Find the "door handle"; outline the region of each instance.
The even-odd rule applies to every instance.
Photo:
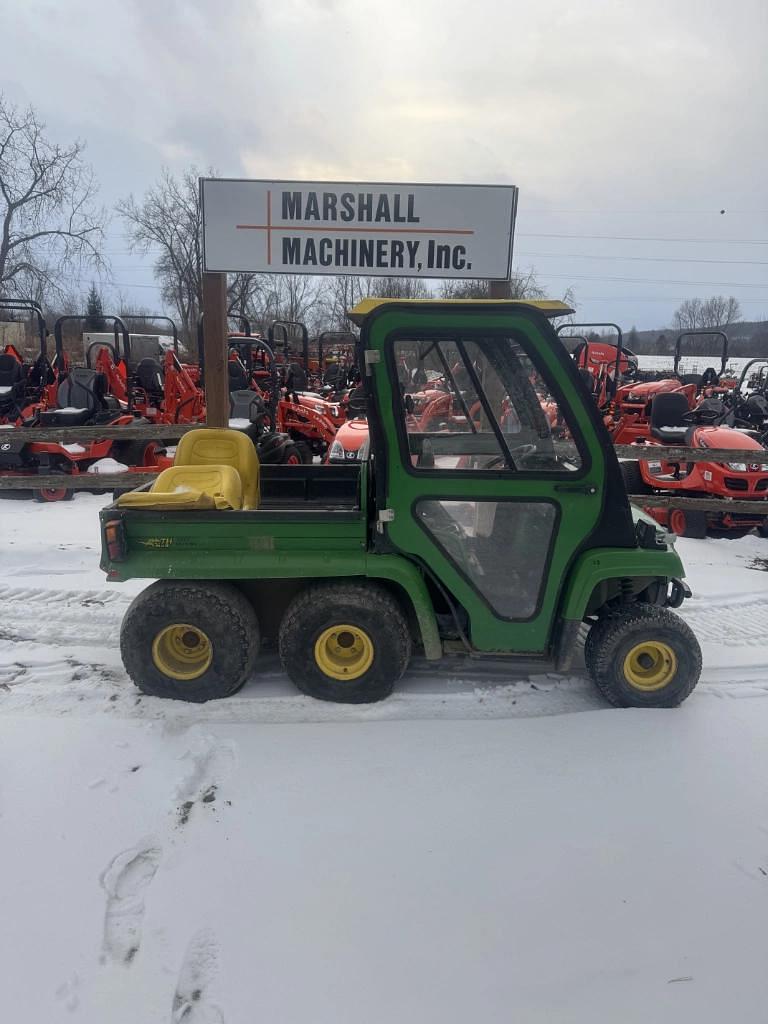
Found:
[[[593,485],[578,485],[556,484],[554,488],[555,492],[574,494],[582,494],[590,496],[597,494],[597,488]]]

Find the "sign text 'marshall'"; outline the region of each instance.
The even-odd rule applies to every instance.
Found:
[[[420,223],[420,217],[415,214],[415,196],[412,192],[404,195],[396,191],[392,197],[386,193],[362,192],[310,192],[293,191],[282,191],[281,213],[283,221],[340,222],[410,224]]]

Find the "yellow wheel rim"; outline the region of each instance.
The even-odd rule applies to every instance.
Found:
[[[205,673],[211,664],[213,653],[211,642],[206,634],[193,625],[181,623],[167,626],[156,635],[152,645],[152,656],[155,666],[165,675],[174,679],[187,681],[196,679]]]
[[[325,675],[337,680],[350,681],[360,678],[370,667],[374,658],[374,646],[368,634],[358,627],[347,624],[338,624],[324,630],[316,640],[314,650],[316,664]]]
[[[624,660],[623,670],[626,680],[636,689],[647,692],[657,691],[668,685],[673,679],[677,671],[677,656],[671,647],[659,641],[647,641],[636,645],[629,651]]]

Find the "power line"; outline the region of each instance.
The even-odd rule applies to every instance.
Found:
[[[726,264],[739,265],[753,265],[768,266],[768,261],[754,260],[706,259],[675,257],[638,256],[614,255],[595,255],[576,253],[553,253],[527,252],[517,254],[521,256],[540,258],[566,258],[596,260],[639,261],[645,261],[671,263]]]
[[[692,280],[636,278],[609,276],[548,274],[541,275],[548,279],[555,279],[573,281],[596,281],[647,284],[671,284],[700,287],[758,288],[768,288],[765,284],[740,282],[698,281]]]
[[[516,237],[609,240],[629,241],[710,244],[734,244],[757,245],[768,245],[768,240],[750,239],[682,238],[661,237],[649,236],[625,236],[603,235],[518,232]]]

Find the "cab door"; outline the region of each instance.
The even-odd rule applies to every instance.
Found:
[[[380,354],[371,364],[378,414],[372,428],[377,477],[384,477],[384,493],[378,495],[379,508],[388,508],[379,527],[393,547],[420,561],[467,612],[471,644],[481,651],[543,652],[549,647],[557,604],[571,562],[600,522],[604,496],[605,456],[595,426],[595,414],[586,406],[589,398],[548,323],[534,311],[471,308],[431,310],[423,306],[416,309],[390,308],[374,318],[363,341]]]

